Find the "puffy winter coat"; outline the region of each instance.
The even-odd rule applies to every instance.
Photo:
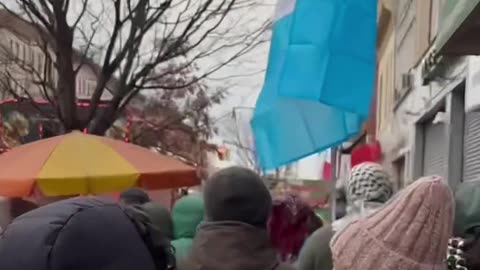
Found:
[[[5,270],[138,270],[164,270],[157,268],[149,249],[138,228],[133,221],[117,203],[107,200],[83,197],[54,203],[29,212],[15,219],[4,231],[0,239],[0,269]]]
[[[204,218],[204,205],[202,197],[198,195],[189,195],[177,201],[172,210],[173,228],[173,239],[172,244],[175,249],[175,254],[178,260],[180,260],[188,254],[191,248],[194,236],[195,236],[197,228]]]

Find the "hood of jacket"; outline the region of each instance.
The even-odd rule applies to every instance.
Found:
[[[473,181],[471,182],[465,182],[459,185],[455,193],[455,214],[454,227],[455,235],[459,237],[465,238],[475,233],[475,229],[480,227],[480,181]]]
[[[193,238],[195,236],[197,228],[203,220],[204,216],[204,205],[202,197],[196,194],[194,195],[189,195],[182,198],[176,202],[172,210],[173,232],[173,239],[189,238]]]
[[[17,270],[130,270],[136,269],[149,270],[155,270],[155,265],[150,252],[142,238],[135,224],[118,204],[112,201],[88,197],[82,197],[53,203],[29,212],[17,218],[5,228],[0,240],[0,269]]]
[[[267,231],[250,225],[238,222],[206,222],[201,225],[193,242],[192,250],[185,261],[185,270],[271,270],[280,267],[276,252],[271,245],[267,235]]]
[[[170,213],[168,209],[161,204],[152,202],[149,202],[143,205],[142,204],[142,209],[149,218],[151,222],[155,225],[162,234],[170,239],[174,238],[173,237],[173,229],[172,218]]]

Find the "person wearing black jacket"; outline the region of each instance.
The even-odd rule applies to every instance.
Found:
[[[82,197],[53,203],[33,210],[17,218],[5,228],[0,238],[0,269],[5,270],[139,270],[164,270],[176,267],[172,248],[167,237],[158,237],[161,233],[151,223],[140,207],[124,206],[109,200],[92,197]]]

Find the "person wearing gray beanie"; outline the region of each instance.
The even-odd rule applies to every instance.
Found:
[[[279,262],[276,251],[271,244],[267,231],[267,225],[272,206],[272,198],[267,188],[258,174],[251,170],[239,167],[230,167],[213,174],[206,182],[203,193],[205,208],[205,220],[198,228],[190,253],[183,262],[179,263],[179,270],[201,269],[208,270],[286,270],[294,269],[290,266]]]
[[[268,219],[272,208],[272,199],[270,193],[263,182],[259,175],[248,169],[237,167],[232,167],[221,171],[213,175],[207,182],[204,189],[204,194],[206,217],[207,221],[237,221],[252,225],[257,227],[266,228]]]

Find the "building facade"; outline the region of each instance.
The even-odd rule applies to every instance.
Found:
[[[55,64],[54,43],[47,39],[42,29],[24,20],[20,17],[0,8],[0,69],[0,153],[10,148],[20,144],[57,134],[62,130],[61,123],[52,119],[56,119],[56,108],[51,105],[52,96],[55,92],[58,75]],[[75,49],[73,57],[74,63],[78,69],[75,88],[79,115],[81,117],[88,114],[90,103],[90,99],[96,87],[97,76],[100,67],[92,61],[81,56],[80,52]],[[109,83],[101,98],[100,111],[113,98],[112,94],[114,90],[113,83]],[[11,129],[18,129],[19,122],[22,122],[22,133]],[[10,123],[16,122],[17,126]]]
[[[474,181],[480,176],[480,128],[480,91],[474,91],[478,86],[480,75],[480,62],[477,56],[480,52],[480,40],[476,37],[477,23],[480,19],[480,5],[478,0],[402,0],[390,1],[379,1],[379,18],[378,22],[379,36],[377,51],[378,60],[377,107],[377,134],[383,150],[383,163],[390,168],[400,183],[404,185],[422,176],[435,174],[441,176],[453,187],[462,181]]]
[[[43,37],[40,29],[19,17],[5,10],[0,10],[0,46],[0,69],[1,79],[4,80],[7,72],[15,80],[11,82],[11,88],[20,96],[24,95],[26,90],[33,98],[46,99],[44,92],[39,85],[38,81],[41,79],[52,83],[51,87],[55,87],[55,83],[58,76],[54,66],[55,58],[55,54],[53,50],[53,44]],[[83,61],[85,62],[79,70],[76,79],[76,94],[78,100],[89,100],[96,86],[97,77],[97,73],[99,66],[92,62],[83,60],[79,51],[76,51],[74,58],[74,65],[78,66]],[[106,101],[111,100],[113,88],[109,85],[103,95],[102,100]],[[13,96],[7,91],[1,91],[0,98],[7,98]]]

